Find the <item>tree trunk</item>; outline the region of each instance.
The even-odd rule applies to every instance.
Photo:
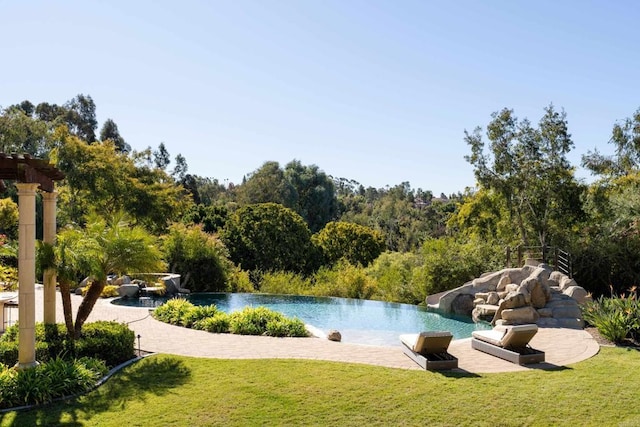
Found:
[[[72,317],[72,309],[70,291],[70,287],[69,283],[60,282],[59,284],[62,301],[64,318],[68,336],[73,340],[75,339],[73,318]]]
[[[106,285],[106,281],[102,281],[98,282],[93,282],[90,286],[78,309],[78,313],[77,313],[74,331],[74,335],[77,340],[80,336],[82,327],[88,317]]]

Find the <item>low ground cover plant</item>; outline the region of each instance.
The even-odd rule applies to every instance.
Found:
[[[262,335],[278,337],[306,337],[308,333],[303,322],[298,318],[291,319],[278,312],[262,307],[247,307],[242,310],[228,314],[221,311],[214,305],[204,306],[197,306],[184,299],[176,298],[168,301],[154,310],[153,317],[160,321],[171,324],[216,333],[229,333],[245,335]]]

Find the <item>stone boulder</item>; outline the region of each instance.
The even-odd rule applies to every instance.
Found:
[[[137,296],[140,290],[139,285],[135,284],[124,284],[120,286],[119,286],[117,290],[119,295],[122,297],[127,297],[131,298]]]
[[[502,324],[523,324],[536,323],[540,317],[536,309],[530,306],[521,307],[512,309],[506,309],[502,311],[501,316],[502,320],[503,320]]]
[[[470,316],[474,308],[474,296],[470,294],[459,294],[453,301],[451,307],[453,312],[456,314]]]
[[[564,289],[563,292],[566,295],[577,301],[578,304],[584,304],[588,302],[593,301],[591,295],[583,288],[579,286],[570,286]]]
[[[500,292],[505,290],[507,285],[512,283],[512,281],[509,275],[509,274],[504,273],[500,278],[496,287],[496,291]]]
[[[489,292],[486,299],[486,303],[490,305],[498,305],[499,303],[500,297],[498,293],[496,292]]]
[[[341,334],[339,331],[335,330],[330,330],[327,334],[327,339],[331,341],[340,342],[341,340]]]
[[[480,321],[484,321],[491,322],[495,314],[498,309],[497,305],[484,304],[480,304],[475,306],[472,312],[472,317],[473,321],[477,323]]]

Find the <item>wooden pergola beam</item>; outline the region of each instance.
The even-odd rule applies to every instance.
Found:
[[[40,185],[40,189],[47,192],[54,192],[54,181],[58,181],[64,179],[65,175],[54,166],[49,163],[45,160],[34,158],[27,154],[10,154],[0,153],[0,180],[12,180],[24,183],[36,183]]]

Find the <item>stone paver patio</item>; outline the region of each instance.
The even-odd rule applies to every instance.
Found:
[[[359,363],[404,369],[421,369],[405,355],[400,347],[373,346],[334,342],[317,338],[279,338],[256,336],[244,336],[228,334],[216,334],[169,325],[155,320],[150,316],[149,309],[125,307],[110,304],[110,300],[100,299],[96,305],[87,321],[108,320],[127,323],[136,335],[140,335],[140,348],[148,352],[167,353],[186,356],[229,359],[259,359],[263,358],[296,359],[310,359],[341,362]],[[589,333],[582,330],[555,328],[541,328],[531,342],[532,347],[546,352],[546,363],[520,366],[472,349],[470,339],[454,340],[448,350],[459,359],[459,369],[472,373],[488,373],[545,369],[564,366],[579,362],[597,354],[599,346]],[[42,307],[43,291],[41,286],[36,286],[36,321],[42,321]],[[57,293],[57,320],[63,322],[61,298]],[[74,295],[72,301],[74,315],[82,298]]]

